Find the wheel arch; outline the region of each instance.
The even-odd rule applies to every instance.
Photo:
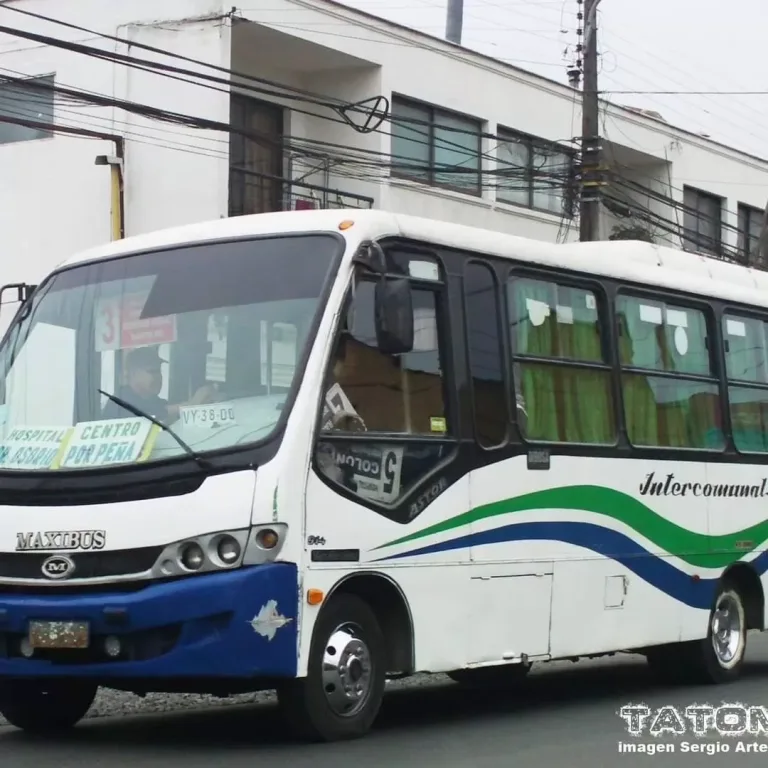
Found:
[[[408,674],[415,671],[415,632],[412,612],[408,601],[400,585],[389,575],[375,571],[361,571],[348,574],[335,583],[324,599],[324,605],[330,603],[337,594],[352,594],[364,600],[375,613],[384,634],[388,652],[387,672]]]
[[[750,563],[738,562],[731,565],[725,570],[721,579],[721,584],[729,584],[734,586],[744,601],[745,616],[748,629],[756,629],[763,630],[765,626],[765,596],[761,579],[754,567]]]

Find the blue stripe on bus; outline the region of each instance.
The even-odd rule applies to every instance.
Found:
[[[528,522],[513,524],[464,536],[377,559],[375,563],[385,561],[500,543],[527,541],[557,541],[578,546],[620,563],[649,584],[682,603],[693,608],[709,610],[712,606],[719,577],[693,579],[692,575],[677,568],[668,561],[668,557],[652,554],[631,538],[617,531],[590,523],[576,522]],[[768,550],[749,562],[759,577],[768,571]]]

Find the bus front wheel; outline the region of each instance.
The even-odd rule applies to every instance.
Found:
[[[322,610],[315,627],[309,655],[307,677],[289,681],[277,690],[279,703],[290,726],[300,737],[314,741],[334,741],[361,737],[367,733],[379,712],[385,687],[386,646],[383,634],[376,616],[367,603],[355,596],[342,594],[334,597]]]
[[[87,713],[95,698],[98,688],[93,684],[60,680],[43,681],[27,680],[2,680],[0,684],[0,712],[11,725],[26,731],[39,734],[52,733],[67,730],[75,726]]]

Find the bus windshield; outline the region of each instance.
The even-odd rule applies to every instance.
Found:
[[[341,246],[333,235],[306,234],[190,245],[88,263],[56,272],[21,310],[0,351],[0,470],[24,471],[66,471],[146,462],[242,446],[268,437],[279,421],[320,306],[321,295]]]

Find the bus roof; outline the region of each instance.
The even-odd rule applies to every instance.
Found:
[[[280,233],[315,231],[339,232],[339,223],[350,219],[356,226],[342,234],[360,239],[388,236],[401,236],[534,264],[675,290],[758,307],[768,307],[768,273],[677,249],[637,241],[606,241],[582,243],[555,244],[437,220],[373,210],[352,209],[281,212],[233,217],[163,230],[128,238],[80,253],[64,262],[64,266],[132,253],[210,241]]]

